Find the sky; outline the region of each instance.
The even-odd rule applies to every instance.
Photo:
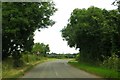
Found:
[[[53,16],[51,16],[51,19],[55,21],[56,23],[51,27],[45,29],[41,29],[41,31],[40,32],[36,31],[35,32],[34,41],[35,43],[40,42],[40,43],[49,44],[50,50],[50,52],[59,53],[77,53],[79,52],[77,48],[77,51],[75,48],[71,48],[67,45],[67,41],[63,41],[63,38],[62,38],[60,30],[61,30],[65,27],[63,26],[66,26],[68,22],[68,20],[70,17],[70,15],[75,8],[80,8],[78,9],[86,8],[86,9],[91,6],[100,7],[98,8],[104,9],[104,8],[108,10],[117,9],[117,7],[112,5],[111,5],[114,0],[53,0],[55,4],[55,6],[58,10],[55,12]]]

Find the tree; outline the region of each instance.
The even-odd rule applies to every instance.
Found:
[[[44,54],[45,52],[44,56],[46,57],[47,55],[50,51],[50,50],[48,43],[46,46],[45,44],[45,49]]]
[[[62,35],[64,39],[68,41],[68,45],[71,47],[79,48],[80,52],[80,56],[81,60],[90,62],[90,61],[94,62],[93,61],[103,60],[102,56],[111,56],[114,42],[113,41],[112,43],[113,39],[118,40],[114,38],[113,34],[116,34],[118,29],[117,30],[116,21],[115,23],[116,18],[119,15],[117,10],[113,10],[109,11],[95,7],[91,6],[93,7],[91,7],[87,9],[74,9],[72,13],[68,23],[67,26],[62,29]],[[117,49],[116,47],[115,49]]]
[[[120,13],[120,0],[115,0],[112,4],[116,6],[118,6],[118,10]]]
[[[47,52],[51,52],[50,51],[48,43],[46,46],[44,43],[35,43],[33,46],[32,52],[38,54],[36,53],[40,53],[40,55],[46,57]]]
[[[113,43],[114,48],[113,46],[113,52],[116,53],[120,58],[120,0],[115,0],[113,3],[113,5],[118,6],[118,11],[119,11],[117,16],[115,18],[114,16],[114,21],[116,24],[116,34],[114,34]]]
[[[2,40],[3,38],[2,57],[3,59],[7,58],[10,55],[12,55],[15,62],[15,66],[19,66],[20,65],[16,65],[17,61],[20,59],[21,51],[25,51],[27,50],[29,51],[33,44],[33,35],[35,30],[40,30],[40,28],[47,28],[47,26],[52,26],[55,22],[50,19],[50,18],[56,10],[56,8],[54,8],[54,3],[52,2],[3,2],[2,5],[2,27],[3,25],[2,33],[3,31]],[[18,56],[20,57],[17,57]]]

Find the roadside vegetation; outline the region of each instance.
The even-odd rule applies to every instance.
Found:
[[[60,54],[56,53],[51,53],[46,55],[48,56],[46,57],[50,58],[63,59],[75,58],[77,54],[77,53],[72,54],[68,53],[64,54],[65,53],[58,53]]]
[[[69,61],[68,64],[70,64],[72,66],[85,71],[89,73],[93,74],[102,78],[120,78],[119,76],[119,72],[113,69],[109,69],[105,67],[101,66],[97,66],[92,64],[83,62],[81,61],[82,62],[78,61],[80,62],[73,60],[75,61]]]
[[[18,64],[19,66],[20,67],[15,67],[13,61],[14,61],[12,57],[13,56],[10,56],[4,60],[3,59],[2,66],[2,78],[16,78],[24,75],[25,72],[31,69],[31,68],[39,63],[41,63],[48,60],[47,56],[46,58],[47,53],[51,50],[49,50],[49,46],[42,43],[35,43],[33,46],[32,51],[30,52],[26,51],[22,53],[20,54],[22,54],[20,59],[21,61],[22,62]]]
[[[41,54],[35,54],[27,52],[24,53],[22,53],[22,57],[21,58],[23,62],[22,66],[20,67],[15,68],[13,65],[13,61],[12,56],[10,56],[5,60],[2,62],[2,78],[5,78],[3,80],[7,78],[18,78],[24,76],[25,73],[31,69],[36,65],[40,63],[42,63],[48,61],[59,59],[72,59],[70,58],[74,59],[74,57],[70,57],[73,55],[71,54],[67,55],[69,54],[59,54],[61,55],[58,54],[50,56],[52,54],[43,54],[45,55]],[[40,47],[39,50],[37,47],[37,49],[33,49],[33,51],[38,49],[39,52],[40,49],[42,52],[42,50]],[[36,48],[35,46],[34,48]]]
[[[78,52],[77,59],[78,63],[70,63],[72,64],[79,67],[91,72],[94,72],[103,76],[104,77],[113,77],[113,78],[117,76],[117,72],[120,71],[120,2],[119,0],[115,0],[117,1],[113,2],[113,5],[118,6],[118,9],[113,10],[109,10],[103,9],[96,7],[92,6],[87,9],[77,9],[79,8],[74,9],[70,16],[68,24],[61,30],[62,34],[62,37],[67,41],[69,46],[72,47],[76,47],[74,48],[79,49],[79,54]],[[92,67],[88,65],[86,65],[86,64],[86,63],[97,67],[90,68]],[[105,67],[103,69],[103,71],[101,67]],[[96,72],[97,70],[98,72],[98,73]],[[112,73],[113,71],[113,75]]]
[[[47,58],[43,57],[39,57],[33,54],[28,54],[26,55],[27,54],[23,55],[22,59],[24,62],[24,64],[20,67],[14,68],[13,65],[13,59],[10,57],[3,61],[2,66],[2,78],[17,78],[22,76],[28,71],[32,68],[39,63],[41,63],[47,61]]]
[[[77,56],[76,59],[77,62],[73,61],[68,63],[74,66],[89,72],[107,78],[114,78],[119,77],[118,72],[119,70],[120,72],[120,1],[118,0],[117,0],[112,4],[118,6],[118,9],[114,10],[111,10],[101,9],[97,7],[92,6],[87,9],[74,9],[68,21],[69,21],[67,25],[61,30],[62,34],[62,36],[68,43],[69,47],[74,47],[80,51]],[[18,2],[2,2],[2,55],[2,78],[17,78],[21,76],[35,65],[41,62],[43,62],[47,60],[47,58],[45,57],[62,59],[69,58],[75,58],[76,55],[64,54],[49,54],[50,50],[48,44],[40,43],[34,43],[34,33],[37,29],[39,31],[43,28],[49,28],[46,26],[51,26],[55,24],[55,22],[49,18],[56,12],[54,11],[58,10],[54,7],[55,5],[52,1],[50,2]],[[43,37],[45,36],[41,36],[39,37]]]
[[[24,73],[35,65],[46,60],[46,55],[50,52],[48,44],[40,43],[34,43],[34,33],[37,29],[39,31],[43,28],[48,28],[48,26],[50,26],[54,25],[55,22],[49,18],[52,16],[57,9],[54,7],[55,5],[52,1],[50,2],[2,2],[2,78],[14,78],[19,77],[24,74]]]

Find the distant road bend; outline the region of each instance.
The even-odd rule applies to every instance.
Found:
[[[78,69],[73,67],[66,63],[70,60],[64,60],[66,59],[62,60],[58,59],[59,60],[50,61],[40,64],[36,66],[30,71],[25,74],[22,78],[101,78],[99,77],[94,75]]]

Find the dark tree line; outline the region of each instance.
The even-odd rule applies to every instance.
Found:
[[[56,10],[56,9],[53,2],[3,2],[2,5],[2,58],[3,60],[7,58],[8,56],[12,56],[13,57],[15,66],[18,66],[21,56],[21,52],[27,51],[31,51],[32,47],[34,43],[33,44],[34,38],[33,40],[34,32],[34,31],[38,29],[40,32],[40,28],[47,28],[47,26],[52,26],[55,22],[50,19],[50,18]]]
[[[80,54],[80,60],[86,61],[88,62],[95,61],[93,62],[100,60],[98,61],[102,61],[103,60],[103,56],[112,56],[110,55],[115,54],[119,56],[120,58],[120,17],[119,8],[115,10],[111,10],[101,9],[93,6],[86,9],[74,9],[72,13],[71,12],[71,17],[69,19],[67,26],[66,26],[61,30],[62,34],[62,36],[67,42],[68,40],[68,45],[71,47],[79,48]]]

